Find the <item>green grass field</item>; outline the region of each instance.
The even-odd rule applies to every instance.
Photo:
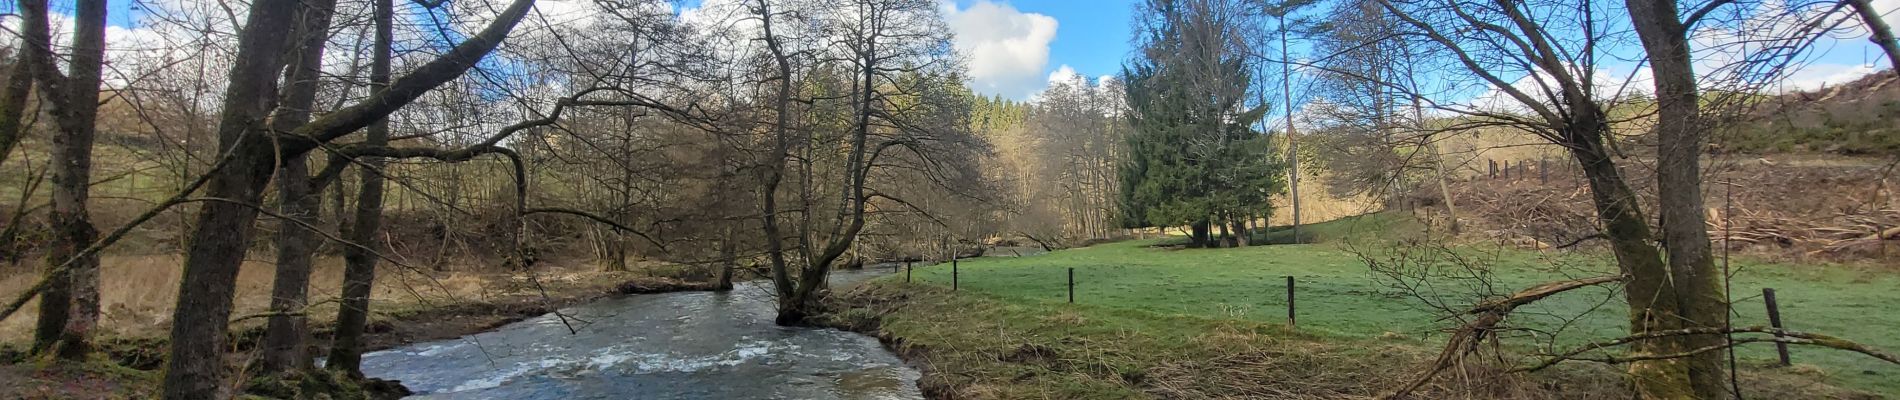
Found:
[[[1259,246],[1231,249],[1170,249],[1150,246],[1177,239],[1167,238],[1121,242],[1019,258],[992,257],[959,262],[959,289],[1010,303],[1048,305],[1066,302],[1066,274],[1074,268],[1076,302],[1087,306],[1179,316],[1278,323],[1285,320],[1285,276],[1293,276],[1297,283],[1298,327],[1302,332],[1337,338],[1402,337],[1423,346],[1439,346],[1446,323],[1436,321],[1441,314],[1391,286],[1348,249],[1341,237],[1386,235],[1407,223],[1394,217],[1374,215],[1308,227],[1321,244]],[[1788,329],[1836,335],[1893,351],[1900,348],[1900,272],[1833,265],[1787,265],[1736,260],[1733,284],[1738,326],[1767,324],[1759,289],[1776,288]],[[1614,338],[1627,330],[1621,293],[1593,288],[1549,298],[1519,310],[1513,317],[1517,324],[1561,331],[1566,343]],[[1532,284],[1613,271],[1608,255],[1468,247],[1457,250],[1485,260],[1491,266],[1497,291],[1507,293]],[[1835,384],[1900,397],[1900,367],[1858,354],[1798,346],[1793,349],[1794,363],[1816,366]],[[915,269],[913,278],[922,283],[945,287],[951,286],[951,266],[943,264]],[[1745,346],[1739,352],[1744,364],[1767,365],[1775,353],[1771,344]],[[1554,316],[1583,316],[1569,325]]]

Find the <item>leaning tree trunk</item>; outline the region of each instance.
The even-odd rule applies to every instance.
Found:
[[[37,64],[32,58],[36,52],[28,49],[29,43],[23,40],[19,46],[12,64],[7,69],[6,86],[0,89],[0,164],[4,164],[20,139],[25,135],[26,131],[23,127],[25,111],[33,84],[33,66]]]
[[[366,329],[377,259],[370,249],[380,228],[383,206],[383,168],[386,162],[380,157],[370,157],[362,160],[359,191],[351,227],[345,238],[357,245],[345,248],[345,266],[342,301],[337,318],[337,327],[325,368],[361,377],[360,367],[363,348],[362,337]],[[374,17],[376,23],[370,78],[373,90],[380,90],[388,86],[390,79],[393,12],[393,0],[375,0]],[[364,144],[371,146],[387,145],[389,135],[387,119],[380,119],[369,126]]]
[[[1233,243],[1235,247],[1244,247],[1250,244],[1251,234],[1247,221],[1250,217],[1241,217],[1232,220],[1231,223],[1234,233],[1235,239]]]
[[[1629,15],[1646,51],[1655,82],[1658,110],[1656,130],[1659,142],[1657,176],[1662,233],[1667,254],[1668,278],[1673,282],[1677,301],[1677,314],[1682,328],[1726,328],[1728,308],[1720,276],[1713,263],[1704,211],[1700,157],[1707,141],[1701,116],[1696,77],[1691,60],[1687,27],[1679,21],[1675,2],[1671,0],[1627,0]],[[1721,351],[1704,351],[1685,359],[1694,398],[1710,399],[1729,397]],[[1726,344],[1725,337],[1718,335],[1690,335],[1676,338],[1680,349],[1718,348]],[[1680,393],[1675,391],[1651,390],[1649,386],[1639,382],[1637,386],[1642,394],[1659,398]]]
[[[1629,187],[1603,145],[1601,131],[1591,131],[1586,128],[1566,133],[1566,137],[1577,138],[1570,145],[1573,156],[1579,161],[1592,192],[1592,201],[1622,273],[1629,277],[1625,290],[1632,333],[1668,330],[1680,327],[1675,289],[1660,253],[1652,244],[1652,232],[1638,205],[1638,198]],[[1687,363],[1681,358],[1633,362],[1629,366],[1629,374],[1638,391],[1652,398],[1688,398],[1690,382]],[[1632,348],[1636,354],[1673,354],[1685,351],[1676,340],[1657,339],[1633,343]]]
[[[90,337],[99,319],[99,263],[95,254],[71,261],[83,248],[91,244],[99,234],[91,223],[88,209],[92,158],[104,48],[107,6],[104,0],[81,0],[76,7],[76,27],[68,70],[71,75],[63,78],[50,65],[52,56],[46,40],[31,39],[27,51],[37,52],[35,70],[47,93],[54,97],[52,113],[60,130],[53,138],[52,171],[52,208],[51,217],[54,239],[47,260],[48,276],[56,283],[42,298],[39,322],[34,348],[50,352],[65,360],[83,360],[90,351]],[[38,2],[36,23],[44,30],[46,21],[44,2]]]
[[[275,84],[288,43],[286,31],[298,2],[291,0],[261,0],[252,2],[247,22],[239,35],[238,55],[229,76],[218,130],[220,152],[234,158],[207,183],[205,196],[226,200],[202,202],[187,243],[186,259],[170,336],[170,354],[165,369],[162,395],[167,400],[190,400],[222,397],[218,386],[224,381],[222,359],[237,274],[246,252],[252,226],[258,211],[251,206],[258,203],[275,167],[276,152],[264,123],[271,107]]]
[[[279,170],[277,182],[280,214],[290,219],[283,222],[278,231],[276,270],[274,275],[270,310],[261,351],[260,374],[270,374],[311,368],[312,362],[306,349],[308,337],[307,316],[304,312],[308,299],[307,291],[315,252],[320,243],[315,232],[308,228],[317,226],[322,183],[311,182],[307,153],[287,157]],[[275,130],[287,131],[308,122],[318,89],[321,62],[335,0],[308,0],[296,13],[298,47],[285,73],[286,89],[281,96],[283,102],[271,117],[271,125]]]
[[[773,14],[767,0],[756,0],[756,7],[751,7],[760,19],[761,38],[772,55],[772,60],[777,72],[774,102],[775,123],[773,127],[773,149],[767,161],[771,165],[763,171],[761,223],[776,296],[782,300],[793,296],[794,288],[785,254],[785,250],[777,213],[777,193],[787,167],[790,146],[789,127],[791,115],[792,73],[789,57],[783,48],[779,37],[774,33]]]

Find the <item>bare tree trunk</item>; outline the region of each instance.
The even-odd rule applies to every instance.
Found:
[[[789,156],[790,137],[788,131],[791,117],[792,73],[789,57],[784,50],[772,24],[774,14],[766,0],[758,0],[752,11],[759,16],[763,39],[772,55],[778,74],[775,78],[777,84],[774,108],[777,123],[773,126],[774,146],[768,161],[770,165],[763,180],[762,222],[776,295],[780,300],[792,297],[795,291],[784,253],[784,245],[777,213],[777,190],[783,178]]]
[[[1651,244],[1653,237],[1644,215],[1638,207],[1638,200],[1603,147],[1600,134],[1592,132],[1580,143],[1573,143],[1572,152],[1580,163],[1591,187],[1593,202],[1620,269],[1630,277],[1624,291],[1628,306],[1631,330],[1637,333],[1674,329],[1680,326],[1675,288],[1659,251]],[[1629,366],[1630,379],[1647,398],[1690,398],[1688,365],[1682,358],[1633,362]],[[1675,354],[1687,351],[1672,340],[1649,340],[1632,344],[1632,349],[1639,354]]]
[[[1297,133],[1292,109],[1291,90],[1291,77],[1288,45],[1289,41],[1285,15],[1280,15],[1278,19],[1282,70],[1283,108],[1285,113],[1286,135],[1288,146],[1289,197],[1292,210],[1292,229],[1293,243],[1300,243],[1301,223],[1301,202],[1299,188],[1300,177],[1299,168],[1299,158],[1297,142]]]
[[[1461,232],[1461,227],[1458,216],[1456,201],[1449,187],[1449,181],[1451,177],[1451,171],[1446,167],[1444,162],[1445,154],[1438,140],[1433,140],[1428,134],[1425,138],[1432,154],[1433,165],[1436,175],[1436,182],[1441,194],[1446,209],[1449,222],[1449,232],[1455,235]],[[1426,131],[1425,120],[1422,109],[1422,98],[1418,96],[1413,96],[1410,102],[1414,123],[1419,131]],[[1416,87],[1416,73],[1411,73],[1406,75],[1408,79],[1412,79],[1411,86]]]
[[[270,311],[262,344],[260,372],[265,375],[310,368],[312,363],[305,344],[308,339],[307,318],[304,314],[314,254],[319,243],[316,234],[304,226],[317,226],[322,183],[311,182],[307,153],[288,157],[278,172],[279,213],[295,221],[283,221],[278,231],[276,270],[274,276]],[[272,115],[271,124],[274,130],[287,131],[308,122],[319,86],[318,81],[334,0],[308,0],[296,13],[297,29],[295,36],[299,41],[285,74],[286,90],[280,96],[283,103]]]
[[[1626,0],[1632,22],[1644,45],[1655,80],[1658,109],[1656,129],[1659,143],[1657,174],[1662,233],[1667,253],[1668,276],[1673,283],[1680,326],[1671,328],[1726,328],[1728,307],[1718,271],[1714,266],[1707,229],[1701,179],[1700,155],[1707,143],[1690,52],[1687,27],[1679,20],[1676,3],[1670,0]],[[1706,351],[1686,358],[1693,397],[1705,399],[1728,397],[1722,352]],[[1677,336],[1679,350],[1723,346],[1726,338],[1716,335]],[[1659,398],[1680,394],[1675,387],[1654,387],[1638,381],[1639,392]]]
[[[728,226],[721,241],[720,256],[721,264],[714,287],[715,291],[728,291],[733,289],[733,275],[736,263],[736,252],[737,242],[732,228]]]
[[[218,131],[220,154],[229,153],[235,158],[207,184],[206,196],[231,200],[205,202],[200,208],[187,247],[184,271],[170,337],[171,353],[166,364],[162,393],[167,400],[189,400],[226,397],[221,391],[223,346],[232,305],[237,273],[244,258],[253,223],[258,212],[251,205],[257,204],[274,168],[275,150],[265,137],[264,122],[273,102],[274,86],[288,42],[286,32],[298,2],[289,0],[261,0],[252,2],[247,22],[239,36],[239,55],[231,70]]]
[[[344,250],[345,266],[341,305],[338,312],[335,334],[325,368],[361,377],[360,367],[363,348],[362,337],[366,328],[376,267],[379,260],[365,248],[351,245]],[[361,246],[374,247],[375,239],[380,229],[383,205],[383,171],[386,161],[380,157],[370,157],[362,161],[359,190],[351,228],[344,238]],[[374,0],[375,37],[372,52],[370,82],[373,91],[383,89],[389,86],[392,51],[393,0]],[[384,117],[368,126],[365,144],[372,146],[386,145],[389,138],[388,121]]]
[[[65,78],[49,65],[54,58],[44,37],[30,36],[27,51],[40,53],[32,58],[38,66],[33,68],[46,95],[52,98],[53,113],[60,131],[53,137],[52,172],[52,220],[54,240],[47,258],[47,276],[56,284],[42,296],[34,349],[49,351],[66,360],[83,360],[90,351],[90,336],[99,319],[99,275],[97,255],[88,255],[65,269],[59,268],[94,241],[98,233],[91,223],[88,208],[92,161],[91,154],[95,138],[99,91],[103,61],[107,7],[104,0],[81,0],[76,7],[76,27],[68,69],[71,75]],[[43,33],[47,30],[44,2],[37,2],[27,22]]]
[[[39,299],[39,311],[32,349],[32,353],[41,353],[52,348],[70,315],[65,311],[71,308],[71,279],[69,273],[48,269],[46,273],[49,283]],[[50,32],[46,0],[21,0],[20,6],[23,19],[22,30],[24,36],[22,50],[25,54],[18,62],[31,63],[47,63],[45,67],[36,66],[25,68],[35,74],[30,80],[38,80],[45,88],[41,90],[58,97],[57,82],[48,82],[40,78],[41,69],[51,68],[52,61]],[[69,257],[76,249],[61,249],[69,246],[62,240],[57,242],[48,255],[49,260]],[[54,185],[60,185],[56,177]],[[66,136],[62,132],[56,136]],[[62,261],[48,261],[57,263]]]
[[[31,43],[22,39],[15,56],[12,65],[7,68],[6,86],[0,89],[0,165],[5,162],[20,139],[26,135],[24,124],[27,104],[33,85],[34,67],[38,62],[34,60],[37,52],[30,49]]]
[[[1235,239],[1233,242],[1233,247],[1244,247],[1248,245],[1251,238],[1247,221],[1251,217],[1242,217],[1230,221],[1234,230]]]

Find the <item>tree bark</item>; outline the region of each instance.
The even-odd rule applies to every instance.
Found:
[[[1234,234],[1234,238],[1232,242],[1233,247],[1244,247],[1248,245],[1251,238],[1247,224],[1246,217],[1242,217],[1231,221]]]
[[[48,351],[65,360],[83,360],[90,351],[90,336],[99,319],[98,258],[89,254],[63,270],[59,267],[96,239],[98,232],[91,223],[88,208],[93,146],[95,140],[99,90],[104,53],[106,5],[104,0],[80,0],[76,6],[76,25],[68,68],[71,76],[61,76],[48,64],[54,57],[42,37],[32,37],[26,51],[39,53],[32,57],[41,85],[52,100],[54,116],[60,131],[53,137],[52,172],[52,226],[54,238],[47,260],[47,276],[56,283],[42,296],[34,349]],[[44,2],[36,4],[28,23],[39,25],[34,30],[47,31]]]
[[[21,0],[20,4],[22,20],[23,54],[19,61],[32,65],[22,69],[35,73],[29,81],[39,81],[50,99],[59,96],[58,83],[41,79],[41,70],[49,68],[52,61],[50,32],[46,0]],[[71,275],[68,271],[46,270],[45,275],[49,283],[40,295],[39,304],[40,311],[37,317],[32,352],[36,354],[51,350],[70,315],[65,311],[71,308]],[[62,241],[54,243],[47,259],[70,257],[70,253],[78,249],[60,249],[66,244]],[[60,184],[56,177],[54,185]]]
[[[774,33],[773,12],[766,0],[758,0],[752,11],[760,17],[763,40],[771,54],[779,75],[774,78],[777,84],[774,108],[776,123],[773,128],[774,147],[767,161],[770,165],[763,178],[762,225],[777,299],[787,299],[794,295],[795,289],[784,254],[785,250],[777,213],[777,192],[783,178],[790,153],[789,127],[791,114],[792,74],[789,57],[784,50],[780,38]]]
[[[1292,226],[1291,231],[1294,245],[1300,243],[1301,227],[1301,202],[1299,188],[1300,177],[1299,168],[1299,158],[1295,125],[1295,119],[1293,115],[1290,85],[1292,80],[1290,72],[1289,38],[1286,23],[1286,15],[1282,14],[1278,16],[1282,71],[1282,84],[1286,130],[1289,192],[1288,196],[1292,210]]]
[[[1659,142],[1657,176],[1662,233],[1667,254],[1668,276],[1673,283],[1680,325],[1672,328],[1726,328],[1728,305],[1724,297],[1720,273],[1714,266],[1706,224],[1701,179],[1700,157],[1707,141],[1701,115],[1696,77],[1691,60],[1687,28],[1679,19],[1675,1],[1668,0],[1626,0],[1630,16],[1647,54],[1654,77],[1658,107],[1656,131]],[[1685,359],[1694,398],[1708,399],[1728,397],[1722,352],[1702,352]],[[1687,335],[1674,338],[1678,349],[1692,349],[1724,345],[1725,337],[1717,335]],[[1682,393],[1673,388],[1654,387],[1639,381],[1637,387],[1641,393],[1659,398]]]
[[[1428,145],[1432,153],[1436,179],[1446,209],[1449,222],[1449,232],[1454,235],[1461,233],[1461,225],[1458,218],[1456,200],[1450,188],[1451,171],[1446,167],[1444,160],[1445,154],[1439,142],[1431,139],[1427,136],[1426,140],[1430,141]],[[1415,123],[1422,125],[1425,121],[1422,110],[1421,98],[1414,96],[1411,102],[1411,106]],[[1424,130],[1425,126],[1419,126],[1419,130]]]
[[[247,22],[239,36],[238,55],[229,75],[218,131],[220,154],[229,153],[234,159],[207,184],[206,196],[230,200],[203,202],[188,240],[185,264],[170,336],[171,351],[165,368],[162,395],[167,400],[187,400],[225,398],[218,385],[224,381],[222,358],[238,271],[245,255],[257,211],[247,204],[257,204],[275,166],[276,153],[263,123],[273,106],[277,76],[282,67],[289,36],[287,31],[298,2],[294,0],[257,0],[252,3]]]
[[[383,169],[386,161],[381,157],[368,157],[362,160],[359,190],[350,231],[346,233],[345,239],[360,245],[347,247],[344,252],[345,266],[341,305],[338,312],[335,336],[325,368],[360,377],[361,354],[363,350],[362,337],[366,328],[374,279],[378,260],[365,246],[374,247],[375,239],[380,229],[383,205]],[[373,90],[381,90],[389,86],[392,52],[393,0],[374,0],[375,37],[373,45],[370,79]],[[368,127],[365,146],[383,146],[387,144],[389,135],[387,119],[379,119]]]
[[[4,164],[20,139],[27,134],[24,124],[27,104],[33,86],[34,66],[38,64],[34,59],[38,53],[29,49],[31,43],[22,39],[12,63],[7,69],[6,86],[0,89],[0,164]]]
[[[1652,232],[1638,205],[1638,198],[1629,187],[1601,142],[1601,132],[1578,130],[1566,135],[1580,140],[1573,142],[1572,154],[1579,162],[1592,190],[1592,200],[1621,271],[1631,277],[1624,290],[1628,307],[1631,330],[1636,333],[1679,328],[1680,324],[1677,314],[1678,305],[1669,273],[1661,258],[1661,253],[1652,244]],[[1688,398],[1690,381],[1687,362],[1680,359],[1665,359],[1631,363],[1628,370],[1631,380],[1646,397],[1663,399]],[[1676,354],[1686,350],[1672,340],[1650,340],[1632,344],[1632,349],[1639,354]]]
[[[272,313],[267,322],[261,353],[260,373],[265,375],[310,368],[312,364],[306,345],[308,338],[307,316],[303,313],[308,301],[307,293],[314,255],[319,243],[316,234],[304,226],[317,226],[322,184],[311,181],[306,153],[286,158],[278,173],[277,185],[280,214],[300,222],[285,221],[280,224],[277,241],[277,256],[270,308]],[[272,114],[271,125],[274,130],[287,131],[308,122],[315,101],[334,0],[307,0],[294,17],[298,25],[295,37],[299,41],[285,73],[286,89],[280,97],[283,104]]]
[[[737,242],[733,230],[730,226],[725,230],[725,234],[720,244],[720,267],[714,287],[715,291],[729,291],[733,289],[733,274],[737,262],[736,257]]]

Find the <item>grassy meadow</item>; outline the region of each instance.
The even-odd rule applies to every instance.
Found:
[[[1182,249],[1156,246],[1180,239],[1168,238],[1120,242],[1020,258],[992,257],[959,262],[959,292],[1016,307],[1039,307],[1060,314],[1088,308],[1123,317],[1107,320],[1104,328],[1147,331],[1200,330],[1201,326],[1168,323],[1173,318],[1281,325],[1286,319],[1285,276],[1296,278],[1297,332],[1329,340],[1399,342],[1430,350],[1442,345],[1443,313],[1391,285],[1390,278],[1371,272],[1355,248],[1376,259],[1391,257],[1390,247],[1345,240],[1349,237],[1393,238],[1411,230],[1408,220],[1389,213],[1318,224],[1301,233],[1320,243],[1220,249]],[[1836,335],[1892,351],[1900,347],[1900,271],[1873,266],[1775,264],[1736,259],[1734,265],[1735,326],[1767,324],[1759,289],[1775,287],[1788,329]],[[1559,346],[1617,337],[1628,330],[1622,294],[1609,288],[1578,290],[1541,301],[1512,314],[1516,324],[1557,333]],[[1464,245],[1453,250],[1489,268],[1495,292],[1507,293],[1538,283],[1610,273],[1615,267],[1606,253],[1521,250],[1488,245]],[[1794,346],[1792,371],[1840,386],[1900,397],[1900,367],[1858,354]],[[951,286],[952,267],[942,264],[914,269],[914,282],[944,290]],[[1774,358],[1773,345],[1751,343],[1738,352],[1743,365],[1768,366]],[[1068,306],[1065,281],[1070,268],[1074,268],[1076,305]],[[1506,340],[1527,346],[1544,341],[1540,338],[1518,337]],[[880,285],[902,286],[903,275],[886,278]],[[1461,297],[1446,295],[1447,304],[1460,305]],[[1465,288],[1441,287],[1439,293],[1457,293]],[[1268,236],[1291,234],[1280,230]]]

